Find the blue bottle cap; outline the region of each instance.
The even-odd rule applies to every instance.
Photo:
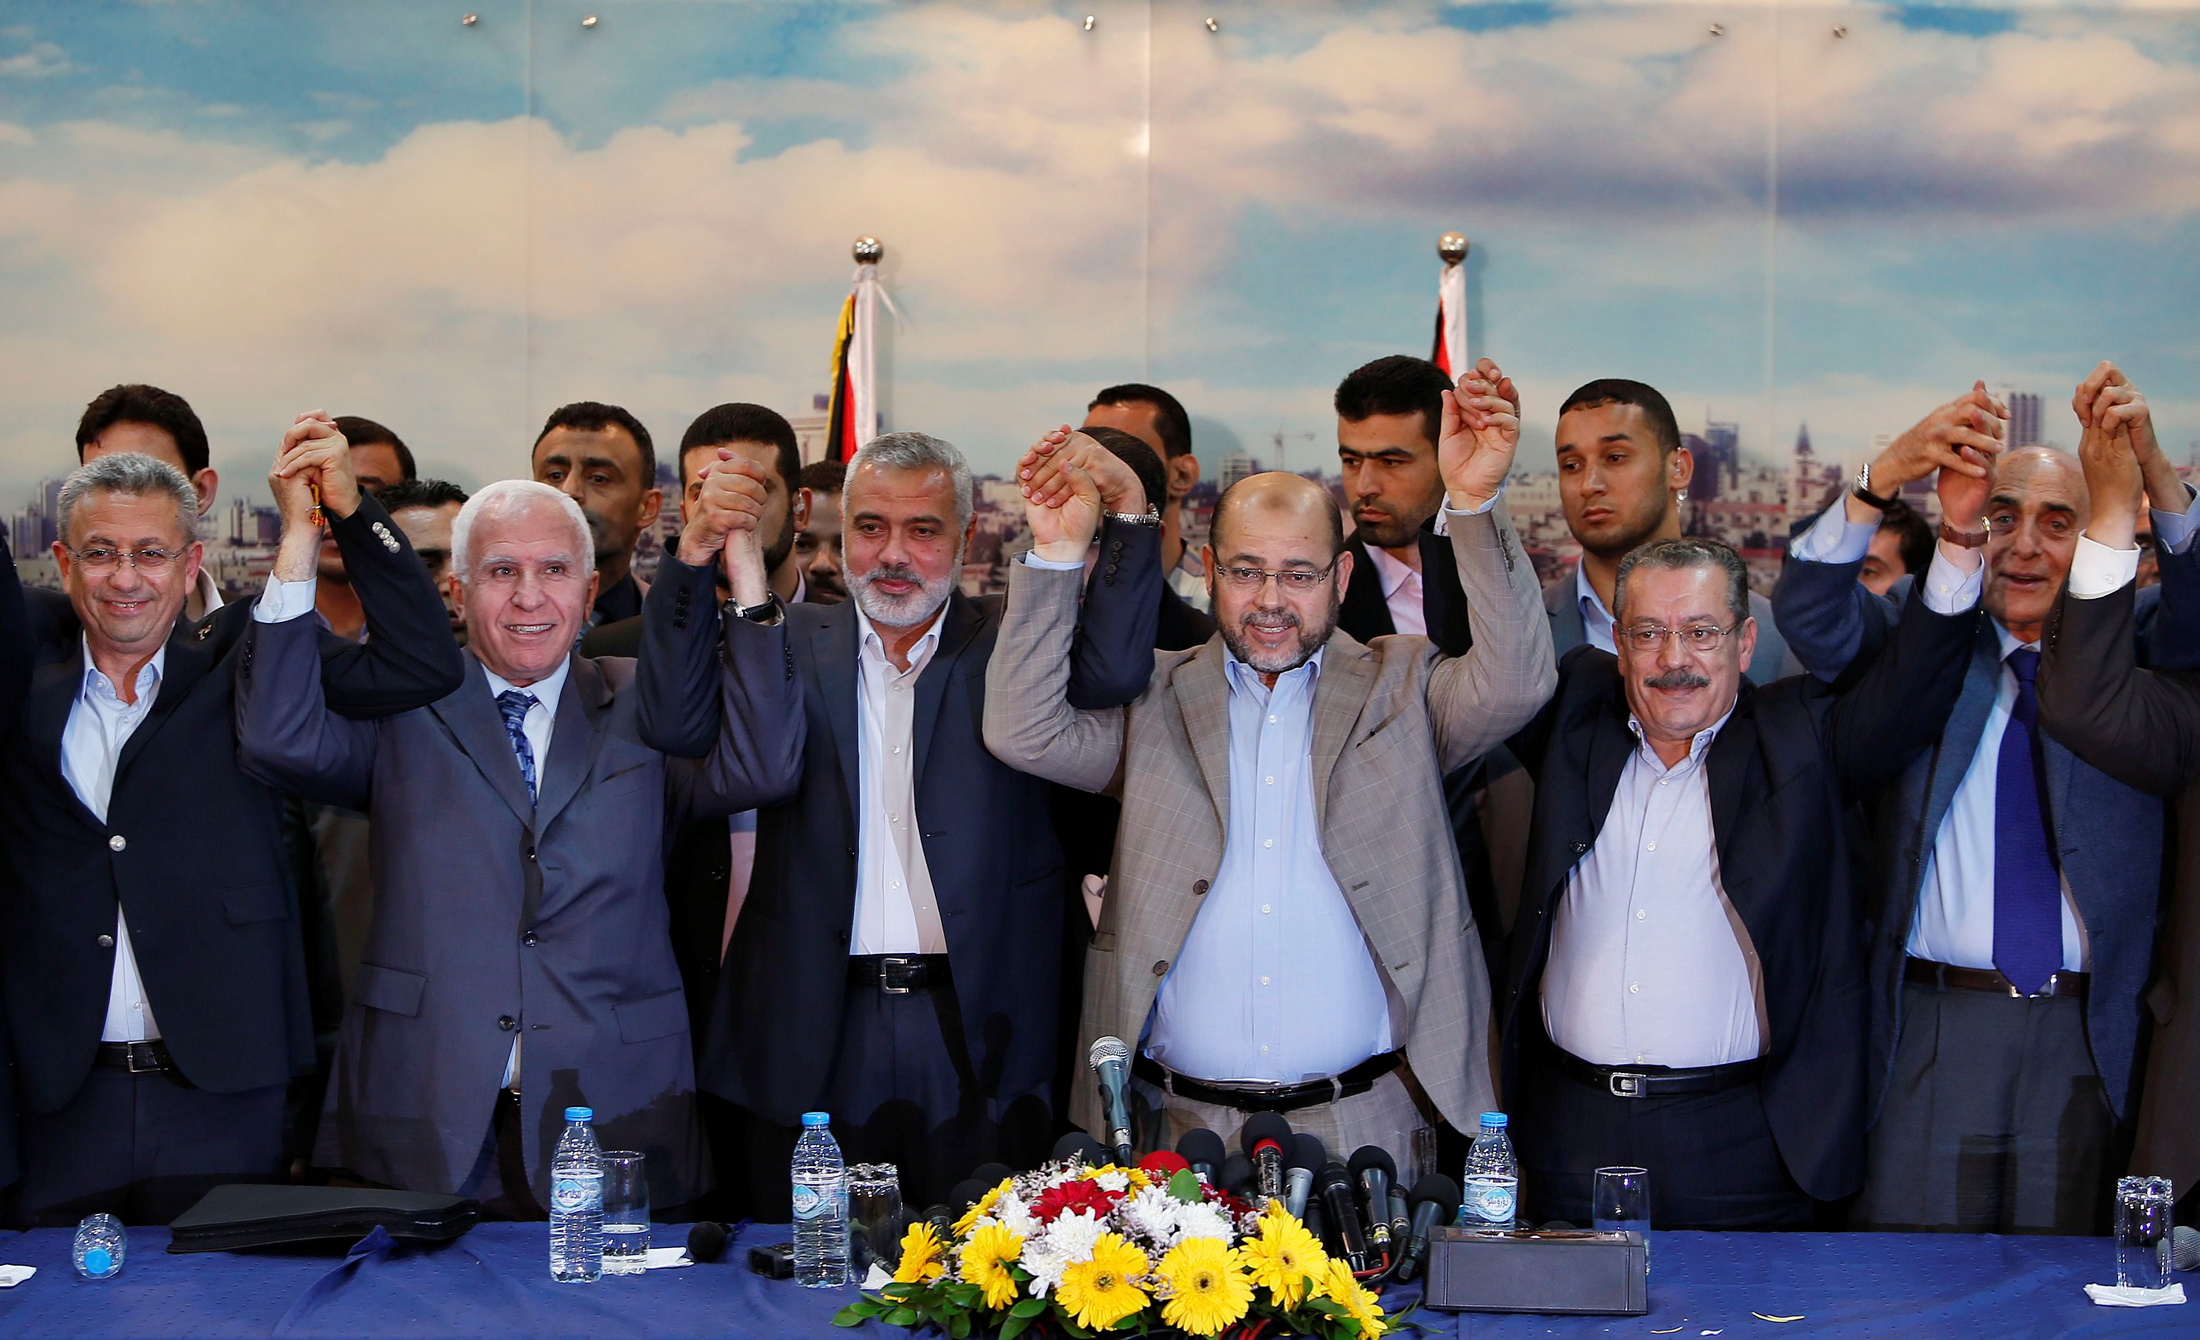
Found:
[[[586,1122],[592,1120],[593,1112],[591,1108],[584,1106],[573,1106],[565,1109],[564,1118],[569,1122]]]
[[[85,1270],[92,1275],[104,1275],[113,1269],[113,1259],[109,1250],[102,1246],[95,1246],[86,1251],[84,1261]]]
[[[821,1128],[829,1125],[829,1113],[821,1111],[802,1113],[802,1123],[805,1128]]]
[[[1485,1129],[1502,1129],[1507,1127],[1509,1123],[1507,1114],[1499,1112],[1487,1112],[1480,1115],[1480,1126]]]

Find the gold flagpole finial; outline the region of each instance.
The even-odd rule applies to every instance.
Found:
[[[1437,250],[1440,257],[1447,265],[1455,265],[1460,263],[1469,255],[1470,245],[1468,238],[1462,233],[1455,231],[1447,231],[1438,238]]]
[[[883,245],[877,238],[868,235],[857,238],[853,245],[852,250],[853,258],[859,263],[875,264],[879,262],[883,255]]]

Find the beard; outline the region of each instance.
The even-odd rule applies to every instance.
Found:
[[[933,579],[923,578],[914,568],[897,565],[884,565],[860,574],[851,574],[848,583],[852,596],[865,616],[873,623],[888,627],[905,628],[924,623],[948,600],[956,588],[962,555],[958,548],[957,561],[951,571]],[[886,580],[920,583],[918,589],[901,595],[892,595],[876,590],[875,583]]]
[[[1319,627],[1309,627],[1297,612],[1287,607],[1257,608],[1249,610],[1219,630],[1231,655],[1258,673],[1281,675],[1304,665],[1326,642],[1335,628],[1336,610],[1333,604]],[[1297,630],[1295,641],[1280,648],[1263,647],[1253,643],[1246,629],[1255,622],[1269,628],[1290,627]]]
[[[1364,544],[1387,549],[1403,548],[1415,544],[1423,522],[1412,520],[1389,505],[1373,497],[1353,500],[1352,513],[1355,519],[1355,534]],[[1384,520],[1377,522],[1356,519],[1361,507],[1384,512]]]
[[[1576,534],[1577,539],[1584,549],[1602,558],[1616,562],[1651,539],[1664,523],[1667,513],[1665,506],[1654,506],[1632,516],[1619,514],[1603,523],[1596,533],[1588,535]],[[1670,495],[1665,496],[1669,506]]]

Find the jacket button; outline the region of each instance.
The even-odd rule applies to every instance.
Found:
[[[535,849],[530,845],[525,851],[525,859],[532,862],[538,858]]]
[[[1160,960],[1155,963],[1152,970],[1154,975],[1159,976],[1164,976],[1169,966],[1167,960]]]
[[[110,837],[108,845],[113,852],[122,852],[127,846],[127,840],[123,835],[117,834]]]
[[[1210,882],[1204,879],[1196,880],[1193,886],[1193,892],[1197,895],[1202,896],[1208,892],[1210,888]]]
[[[498,1023],[501,1030],[509,1032],[516,1030],[517,1022],[511,1015],[499,1016]]]
[[[115,943],[114,936],[106,934],[102,934],[97,937],[96,943],[100,949],[112,949]]]
[[[535,932],[529,931],[521,936],[523,945],[531,947],[538,943],[538,938]]]

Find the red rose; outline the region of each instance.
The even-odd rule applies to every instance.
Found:
[[[1122,1193],[1110,1191],[1090,1180],[1077,1179],[1052,1186],[1040,1196],[1032,1211],[1034,1218],[1043,1223],[1051,1223],[1062,1214],[1072,1212],[1089,1212],[1103,1219],[1122,1198]]]

